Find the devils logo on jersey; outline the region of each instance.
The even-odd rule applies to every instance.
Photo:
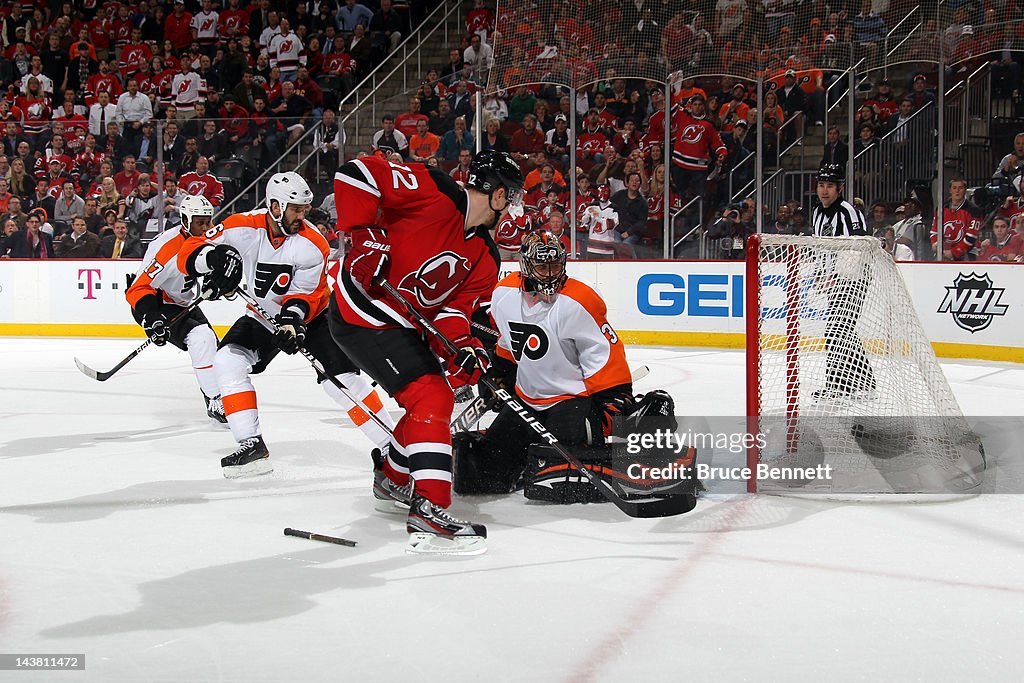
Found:
[[[538,326],[521,322],[509,321],[510,332],[509,339],[515,361],[520,362],[523,356],[530,360],[539,360],[545,355],[549,347],[549,342],[543,329]]]
[[[417,271],[406,276],[401,282],[398,289],[412,293],[422,307],[434,307],[445,302],[470,273],[470,267],[467,259],[453,252],[445,251],[427,260]]]
[[[292,278],[293,268],[292,264],[258,262],[255,271],[254,293],[259,298],[264,298],[271,292],[283,296],[288,290]]]
[[[681,134],[681,141],[688,143],[697,143],[701,138],[704,132],[704,128],[699,125],[690,124],[684,128]]]

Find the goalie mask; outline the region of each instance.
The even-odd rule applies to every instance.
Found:
[[[567,280],[566,268],[567,252],[564,245],[558,237],[546,230],[538,229],[527,234],[521,242],[520,259],[524,291],[540,293],[549,297],[558,293]]]

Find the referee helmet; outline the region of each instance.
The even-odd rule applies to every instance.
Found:
[[[819,169],[816,179],[819,182],[832,182],[837,184],[845,182],[845,168],[840,164],[830,162],[822,165]]]

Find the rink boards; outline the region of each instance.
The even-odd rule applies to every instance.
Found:
[[[740,262],[705,261],[631,261],[627,262],[570,262],[569,274],[596,284],[607,301],[610,320],[627,342],[639,344],[740,348],[744,346],[744,264]],[[898,263],[926,335],[940,357],[1024,362],[1024,265],[978,262],[959,263]],[[132,320],[124,293],[140,261],[68,260],[34,261],[6,260],[0,264],[0,335],[37,336],[103,336],[143,337],[142,331]],[[240,315],[243,306],[237,301],[219,301],[202,305],[209,319],[221,333]],[[502,273],[517,269],[517,263],[505,262]]]

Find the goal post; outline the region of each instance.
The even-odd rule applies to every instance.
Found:
[[[985,463],[980,443],[969,427],[925,335],[898,268],[873,237],[822,238],[756,234],[749,238],[746,263],[747,413],[750,433],[764,437],[748,451],[748,465],[755,472],[759,462],[780,470],[778,477],[750,478],[747,490],[828,493],[968,493],[980,485]],[[830,468],[827,474],[792,474],[819,466]]]

